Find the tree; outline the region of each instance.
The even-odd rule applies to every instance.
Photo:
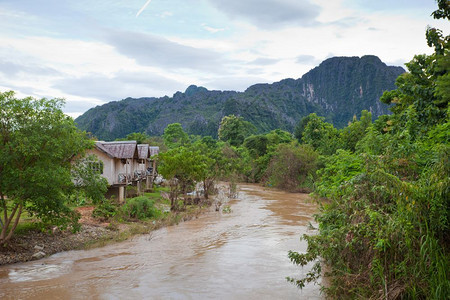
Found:
[[[222,118],[218,131],[219,140],[229,142],[233,146],[240,146],[244,141],[244,139],[256,130],[255,126],[241,117],[233,115],[229,115],[231,116],[226,116]]]
[[[243,146],[248,149],[250,154],[253,158],[257,158],[266,154],[267,152],[267,148],[269,141],[266,135],[251,135],[244,140]]]
[[[209,136],[206,136],[192,144],[192,149],[200,152],[204,157],[203,162],[207,166],[201,170],[200,175],[203,185],[204,196],[207,200],[211,192],[215,186],[215,180],[222,175],[224,171],[222,167],[224,158],[221,150],[216,140]]]
[[[71,175],[72,162],[74,158],[88,148],[93,146],[93,141],[87,139],[85,133],[80,131],[76,128],[72,119],[64,114],[61,109],[64,103],[62,99],[44,99],[36,100],[32,98],[18,99],[14,98],[14,91],[0,93],[0,229],[0,244],[9,240],[18,224],[21,214],[25,211],[46,223],[51,223],[65,228],[70,221],[75,226],[77,222],[77,215],[65,205],[66,196],[74,187]]]
[[[189,137],[185,131],[184,133],[184,131],[181,124],[179,123],[172,123],[167,126],[164,131],[163,138],[164,142],[168,149],[172,149],[180,146],[187,145],[189,142]]]
[[[166,179],[170,181],[171,191],[170,195],[171,205],[171,210],[178,210],[178,196],[180,192],[185,195],[189,187],[193,187],[197,181],[202,181],[207,175],[207,167],[209,163],[209,158],[203,155],[199,152],[186,147],[180,146],[180,147],[172,149],[164,153],[159,154],[158,158],[159,160],[159,173]]]
[[[380,100],[385,103],[390,104],[395,104],[390,108],[396,115],[394,122],[395,127],[399,130],[408,122],[407,111],[412,109],[417,112],[417,120],[420,125],[420,134],[424,133],[431,127],[437,124],[441,124],[446,120],[448,105],[450,98],[450,59],[449,57],[450,45],[449,46],[450,36],[444,36],[441,30],[428,27],[426,34],[428,46],[434,47],[435,51],[432,55],[417,55],[406,65],[409,71],[400,76],[396,81],[398,89],[384,93]],[[443,18],[449,20],[450,8],[448,1],[444,0],[438,0],[438,5],[439,9],[432,13],[432,16],[437,19]]]
[[[372,117],[371,113],[364,109],[361,113],[361,117],[358,121],[355,116],[354,120],[349,125],[342,130],[342,134],[341,136],[344,148],[353,152],[355,152],[356,144],[365,136],[367,128],[371,125],[371,121]]]
[[[108,183],[106,179],[101,174],[101,170],[103,170],[103,162],[94,155],[89,155],[89,156],[79,159],[74,163],[71,171],[76,191],[76,196],[78,199],[78,191],[82,192],[86,197],[91,199],[94,204],[99,204],[104,200],[108,187]]]
[[[126,138],[118,139],[115,140],[121,141],[121,140],[125,141],[129,141],[133,140],[140,144],[148,143],[150,136],[143,132],[134,132],[127,135]]]
[[[332,124],[325,122],[323,117],[319,117],[314,113],[308,116],[309,120],[302,134],[302,139],[305,144],[309,144],[318,152],[323,155],[330,155],[336,152],[340,147],[341,142],[338,130],[334,128]]]
[[[299,145],[296,141],[289,144],[279,144],[279,145],[269,164],[266,171],[266,175],[269,183],[276,187],[293,191],[296,191],[300,189],[311,189],[313,183],[311,179],[317,169],[317,165],[318,153],[309,145]]]
[[[315,114],[309,114],[309,115],[304,117],[299,121],[294,130],[294,135],[297,140],[301,143],[302,141],[303,133],[308,122],[313,118]]]

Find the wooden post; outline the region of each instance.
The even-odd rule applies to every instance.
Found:
[[[146,190],[149,190],[151,188],[151,184],[150,186],[151,182],[150,177],[152,176],[148,175],[146,177]]]
[[[119,186],[118,195],[118,200],[120,204],[124,203],[125,187],[126,186]]]

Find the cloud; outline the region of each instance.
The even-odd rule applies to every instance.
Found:
[[[67,114],[75,118],[76,117],[82,113],[88,110],[96,105],[101,105],[107,102],[93,101],[94,100],[89,101],[85,100],[78,101],[74,100],[66,100],[65,107],[64,105],[63,111]]]
[[[262,57],[260,58],[258,58],[248,63],[250,65],[260,65],[264,66],[271,65],[278,63],[280,61],[279,59],[275,59]]]
[[[52,86],[67,93],[84,97],[89,97],[109,101],[116,100],[128,97],[139,97],[160,95],[169,90],[176,90],[182,88],[184,84],[162,76],[148,72],[119,72],[110,77],[105,76],[102,74],[91,74],[76,78],[71,78],[61,79]]]
[[[303,26],[310,26],[317,23],[316,19],[319,15],[321,8],[307,0],[248,0],[244,1],[240,0],[231,0],[227,1],[219,0],[208,0],[210,3],[233,19],[238,18],[242,18],[246,19],[258,27],[265,29],[271,29],[290,26],[292,25]]]
[[[400,10],[404,12],[406,7],[410,11],[414,9],[425,11],[429,14],[436,9],[435,1],[413,0],[398,0],[394,1],[390,0],[379,0],[375,1],[359,0],[344,0],[343,4],[352,7],[356,7],[363,10],[372,11]]]
[[[226,30],[223,28],[216,28],[209,26],[205,24],[202,24],[202,27],[207,31],[214,34],[215,33],[222,31]]]
[[[117,49],[117,51],[126,56],[134,59],[140,64],[148,66],[177,69],[190,69],[206,71],[223,71],[223,63],[225,60],[220,53],[205,49],[191,47],[157,36],[143,33],[124,31],[110,31],[106,37],[106,41],[111,45]]]
[[[303,64],[317,64],[319,62],[314,56],[310,55],[300,55],[296,57],[296,63]]]
[[[9,77],[15,77],[20,73],[24,73],[28,75],[49,76],[53,76],[60,75],[60,72],[52,68],[48,67],[43,67],[31,64],[32,65],[21,64],[9,61],[0,60],[0,72]]]

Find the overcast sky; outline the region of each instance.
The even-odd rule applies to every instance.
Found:
[[[153,0],[76,0],[0,0],[0,91],[14,90],[20,98],[28,96],[66,99],[65,112],[74,117],[97,105],[129,97],[154,97],[171,96],[177,91],[183,91],[192,84],[212,89],[242,91],[254,83],[271,83],[286,78],[298,78],[327,58],[334,56],[351,56],[376,55],[389,65],[401,65],[411,60],[414,55],[433,52],[426,44],[425,33],[427,25],[440,27],[447,35],[450,29],[448,22],[434,20],[429,16],[437,7],[434,0]]]

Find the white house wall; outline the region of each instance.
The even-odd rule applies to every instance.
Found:
[[[102,176],[107,179],[109,185],[113,185],[117,182],[117,178],[115,170],[115,166],[114,159],[113,159],[103,152],[98,150],[99,149],[89,149],[86,154],[89,155],[95,155],[99,160],[103,162],[103,172]]]

